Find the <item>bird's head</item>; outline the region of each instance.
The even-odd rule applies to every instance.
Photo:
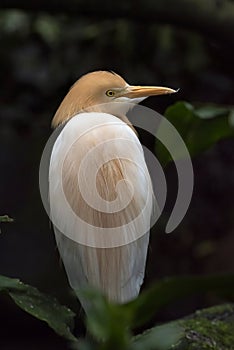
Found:
[[[150,96],[175,93],[177,91],[170,88],[157,86],[131,86],[120,76],[114,72],[104,71],[95,71],[82,76],[71,88],[59,107],[52,121],[52,126],[55,127],[65,122],[78,113],[90,109],[95,106],[98,106],[113,102],[121,102],[138,103]]]

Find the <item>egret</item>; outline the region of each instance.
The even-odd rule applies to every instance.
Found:
[[[61,127],[62,129],[53,146],[50,160],[49,173],[49,198],[51,214],[57,245],[71,286],[87,312],[89,305],[79,292],[83,288],[90,286],[100,290],[109,300],[119,303],[124,303],[136,297],[139,293],[144,277],[149,238],[150,219],[154,204],[154,194],[146,164],[142,147],[135,130],[126,115],[132,103],[138,103],[149,96],[174,93],[173,89],[156,86],[131,86],[117,73],[106,71],[95,71],[82,76],[71,88],[60,105],[51,123],[54,128]],[[96,152],[85,162],[86,156],[94,150]],[[78,177],[81,166],[85,166],[85,172],[81,172],[78,182]],[[118,236],[121,232],[125,235],[124,239]],[[99,227],[104,230],[103,234],[98,231]],[[142,211],[143,206],[147,206],[147,210]],[[141,214],[139,221],[134,220]],[[98,194],[98,201],[94,198]],[[116,210],[112,208],[114,202]]]

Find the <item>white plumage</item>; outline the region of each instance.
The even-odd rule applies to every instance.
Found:
[[[146,97],[146,89],[149,95],[172,92],[169,88],[134,87],[130,86],[118,75],[108,72],[94,72],[83,77],[75,84],[63,101],[56,114],[53,122],[55,126],[63,122],[67,122],[54,144],[51,156],[49,172],[49,200],[57,245],[67,273],[71,287],[75,290],[83,306],[87,312],[88,305],[79,294],[79,290],[88,286],[93,286],[101,290],[110,300],[122,303],[137,297],[144,277],[149,237],[150,220],[153,207],[154,197],[150,178],[144,158],[142,147],[134,130],[125,116],[115,111],[111,114],[106,112],[101,106],[88,112],[87,108],[93,107],[99,103],[118,102],[120,107],[121,100]],[[87,92],[83,90],[87,85]],[[110,88],[113,94],[109,93]]]
[[[137,239],[137,232],[140,228],[134,224],[128,226],[128,232],[124,232],[127,224],[137,217],[146,204],[148,195],[148,187],[151,187],[149,174],[145,165],[143,151],[139,141],[132,129],[116,117],[107,114],[97,113],[81,113],[70,120],[63,129],[54,145],[51,157],[49,177],[51,214],[52,219],[61,230],[55,227],[56,241],[72,288],[77,291],[88,284],[100,289],[112,300],[120,302],[128,301],[138,295],[140,287],[143,281],[147,251],[149,237],[148,233]],[[106,171],[107,177],[103,177],[103,172],[97,178],[97,188],[101,187],[103,197],[111,200],[117,184],[123,178],[133,185],[134,192],[132,200],[128,206],[120,212],[108,214],[103,213],[100,217],[98,212],[83,203],[79,188],[77,183],[78,171],[81,161],[90,150],[94,149],[93,161],[100,165],[105,164],[105,158],[103,152],[95,152],[95,146],[104,144],[103,151],[109,152],[108,156],[115,160],[109,162]],[[132,234],[132,242],[120,247],[110,248],[95,248],[97,247],[114,244],[108,241],[100,243],[96,227],[106,227],[110,230],[121,225],[127,241]],[[145,227],[145,232],[149,228],[151,209],[150,207],[141,218],[141,225]],[[94,241],[87,240],[87,246],[77,243],[84,240],[87,234]],[[73,210],[68,206],[62,205],[64,198],[64,192]],[[136,166],[139,162],[144,165],[145,174]],[[91,228],[86,222],[80,223],[80,217],[95,227],[91,233]],[[123,187],[117,194],[120,198],[127,189]],[[72,139],[76,140],[69,152],[66,146],[71,144]],[[124,150],[126,154],[126,159],[118,158]],[[127,149],[125,144],[126,140],[131,148]],[[80,137],[87,128],[89,132]],[[63,170],[64,176],[57,176]],[[148,205],[152,206],[152,197]],[[105,144],[109,140],[112,145]],[[131,162],[127,159],[131,154]],[[122,241],[118,238],[116,244]],[[129,198],[132,194],[129,190]],[[105,211],[108,213],[108,206]],[[67,179],[65,174],[69,174]]]

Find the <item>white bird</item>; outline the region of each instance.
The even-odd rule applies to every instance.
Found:
[[[121,77],[115,73],[106,71],[96,71],[82,76],[71,88],[59,107],[52,121],[53,127],[64,126],[54,144],[50,160],[49,177],[49,197],[51,214],[57,245],[67,273],[70,284],[77,294],[86,312],[89,306],[79,291],[87,286],[92,286],[104,293],[109,300],[120,303],[126,302],[136,297],[143,282],[149,239],[150,220],[154,201],[154,195],[142,148],[135,130],[126,116],[127,112],[131,105],[125,102],[138,103],[148,96],[171,93],[176,90],[163,87],[131,86]]]

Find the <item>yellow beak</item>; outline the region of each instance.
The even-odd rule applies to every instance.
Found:
[[[152,96],[156,95],[169,94],[175,93],[179,90],[175,90],[167,87],[153,86],[128,86],[125,91],[123,95],[124,96],[130,98],[139,98]]]

